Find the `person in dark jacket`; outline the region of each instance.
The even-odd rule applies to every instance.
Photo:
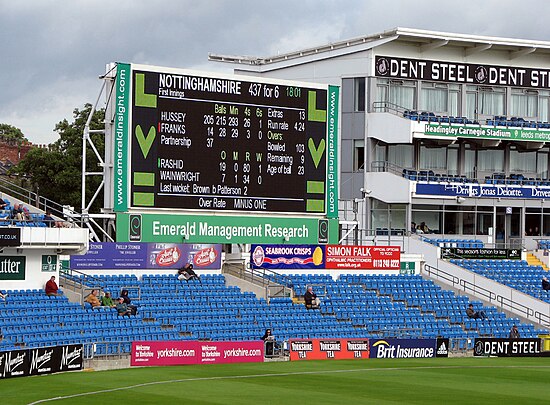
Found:
[[[320,305],[320,300],[316,295],[314,291],[312,286],[308,286],[307,290],[304,296],[305,305],[307,309],[318,309]]]
[[[542,289],[546,291],[549,291],[550,289],[550,283],[546,277],[543,277],[542,280]]]
[[[130,299],[128,294],[128,290],[124,289],[121,292],[120,298],[122,298],[124,302],[130,310],[132,315],[136,315],[137,313],[137,306],[131,304],[131,299]]]
[[[187,263],[186,265],[178,270],[178,279],[180,280],[184,280],[188,281],[192,279],[197,279],[200,283],[201,281],[198,275],[194,272],[192,263]]]
[[[484,311],[475,311],[473,307],[473,304],[469,304],[469,305],[466,311],[467,316],[472,319],[487,319],[487,317]]]
[[[509,335],[509,339],[518,339],[520,338],[520,334],[518,330],[516,325],[513,325],[510,331]]]

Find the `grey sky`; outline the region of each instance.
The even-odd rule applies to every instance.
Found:
[[[97,77],[104,72],[106,62],[117,61],[230,72],[230,65],[207,62],[207,53],[266,56],[387,30],[397,26],[450,32],[528,39],[550,40],[550,24],[546,21],[550,11],[550,2],[543,0],[525,0],[521,2],[508,0],[432,0],[361,0],[338,1],[330,0],[295,0],[291,1],[233,0],[119,0],[115,1],[95,0],[0,0],[0,122],[18,126],[32,143],[51,143],[59,137],[52,130],[64,118],[71,119],[73,109],[95,101],[101,84]]]

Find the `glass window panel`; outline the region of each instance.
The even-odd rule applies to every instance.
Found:
[[[548,178],[548,151],[546,150],[541,150],[543,151],[538,151],[537,156],[537,177],[543,178],[546,179]]]
[[[450,91],[449,94],[449,100],[448,107],[447,111],[450,116],[460,116],[459,107],[460,93],[456,91]]]
[[[536,151],[520,152],[512,149],[510,152],[510,172],[517,173],[536,173],[536,159],[537,155]]]
[[[482,115],[505,115],[505,96],[504,92],[499,92],[491,90],[484,90],[480,92],[480,106],[479,110]]]
[[[354,154],[353,159],[354,159],[353,163],[354,171],[362,170],[364,167],[364,161],[365,157],[364,150],[364,140],[354,140]]]
[[[493,217],[492,213],[478,213],[477,216],[477,234],[482,235],[488,235],[490,226],[491,227],[493,227],[492,223]],[[482,207],[484,208],[492,208],[490,207]],[[478,207],[478,212],[479,210],[480,207]]]
[[[478,153],[477,165],[479,170],[483,171],[502,172],[504,171],[504,150],[479,150]]]
[[[414,82],[392,81],[390,84],[390,93],[389,102],[397,107],[401,107],[407,109],[415,109],[415,104],[416,90]]]
[[[361,77],[362,78],[355,78],[354,83],[354,111],[365,111],[366,87],[365,82],[365,78]]]
[[[550,104],[549,101],[550,99],[547,97],[541,97],[543,98],[539,98],[538,115],[539,120],[544,122],[548,122],[549,120],[549,108]]]
[[[477,113],[476,115],[477,107],[477,94],[475,93],[469,92],[466,96],[466,104],[465,113],[467,118],[471,120],[473,120],[477,118]]]
[[[437,114],[444,114],[448,112],[447,103],[448,99],[447,92],[447,88],[433,87],[423,87],[421,92],[420,103],[420,109],[424,111],[428,111],[433,112]]]
[[[413,161],[413,151],[414,153],[413,145],[405,145],[400,144],[396,145],[388,145],[388,162],[401,167],[410,169],[414,168]]]
[[[437,172],[441,172],[445,173],[447,168],[446,159],[447,155],[446,152],[446,148],[428,148],[425,146],[420,146],[419,163],[419,170],[432,170]]]
[[[520,117],[530,117],[532,118],[537,117],[537,109],[538,99],[537,94],[533,93],[527,93],[522,90],[515,90],[511,96],[510,115]]]

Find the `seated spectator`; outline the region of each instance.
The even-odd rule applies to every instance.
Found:
[[[125,303],[124,298],[125,297],[119,297],[118,302],[116,305],[116,309],[119,316],[127,316],[129,317],[132,313],[131,309],[127,306],[129,305]]]
[[[0,291],[0,298],[5,300],[8,295],[7,293]]]
[[[421,231],[418,233],[423,233],[425,234],[430,233],[430,229],[429,228],[424,221],[418,226],[418,229]]]
[[[320,305],[320,300],[316,295],[314,291],[312,286],[308,286],[306,292],[304,296],[305,305],[307,309],[318,309]]]
[[[487,317],[484,311],[474,311],[473,306],[473,304],[469,304],[469,305],[466,311],[467,316],[472,319],[483,319],[481,320],[487,319]]]
[[[136,315],[137,313],[137,306],[131,304],[131,299],[130,299],[128,294],[128,290],[124,289],[121,292],[120,299],[121,297],[124,301],[124,302],[128,307],[128,309],[130,309],[132,315]]]
[[[194,272],[192,263],[187,263],[186,265],[178,270],[178,279],[180,280],[184,280],[188,281],[192,279],[197,279],[200,283],[201,281],[198,275]]]
[[[518,339],[520,338],[520,334],[518,330],[516,325],[513,325],[510,331],[509,335],[509,339]]]
[[[55,276],[51,276],[50,280],[46,282],[45,287],[45,292],[47,296],[58,296],[62,295],[62,292],[60,291],[58,286],[55,281]]]
[[[43,218],[44,223],[45,222],[48,227],[54,227],[58,228],[71,227],[69,226],[71,225],[64,221],[60,221],[55,219],[52,215],[52,214],[51,210],[47,209],[45,214]]]
[[[546,277],[543,277],[542,280],[542,289],[546,291],[549,291],[550,289],[550,283]]]
[[[13,208],[11,212],[11,219],[18,221],[24,221],[28,219],[25,212],[23,205],[18,203],[15,203]]]
[[[111,296],[111,293],[109,292],[105,292],[105,295],[101,297],[101,305],[106,307],[113,308],[116,306]]]
[[[4,200],[0,198],[0,210],[6,210],[9,205],[9,203],[8,203]]]
[[[83,301],[89,303],[92,307],[93,308],[100,307],[101,305],[101,303],[98,297],[98,290],[94,289],[93,289],[90,294],[89,293]]]

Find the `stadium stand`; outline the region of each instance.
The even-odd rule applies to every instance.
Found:
[[[451,259],[451,263],[458,265],[483,276],[491,279],[544,301],[550,303],[550,294],[546,291],[542,290],[541,285],[542,277],[548,276],[548,272],[544,270],[541,266],[531,266],[524,260],[488,260],[479,259],[475,260],[455,259]]]
[[[203,275],[200,281],[182,282],[172,275],[144,275],[140,281],[134,276],[101,276],[102,291],[111,291],[115,296],[122,288],[131,289],[132,302],[139,306],[138,315],[130,317],[118,317],[114,309],[107,308],[93,309],[68,301],[66,297],[46,297],[41,290],[10,290],[8,300],[0,302],[0,327],[4,334],[0,349],[7,350],[23,347],[38,347],[74,343],[82,343],[97,356],[130,352],[132,340],[258,340],[267,328],[271,328],[278,340],[285,341],[292,338],[371,337],[448,337],[455,340],[457,348],[470,349],[476,336],[506,337],[511,325],[518,324],[522,337],[534,337],[547,331],[536,330],[533,325],[521,323],[518,318],[508,318],[493,307],[482,307],[481,302],[472,302],[477,310],[482,309],[487,313],[489,321],[467,319],[465,312],[469,299],[444,290],[432,282],[417,275],[343,275],[336,281],[328,275],[290,275],[296,295],[301,296],[308,285],[313,285],[323,303],[320,310],[307,310],[304,305],[288,297],[271,298],[269,303],[249,292],[242,292],[238,287],[226,285],[224,275]]]

